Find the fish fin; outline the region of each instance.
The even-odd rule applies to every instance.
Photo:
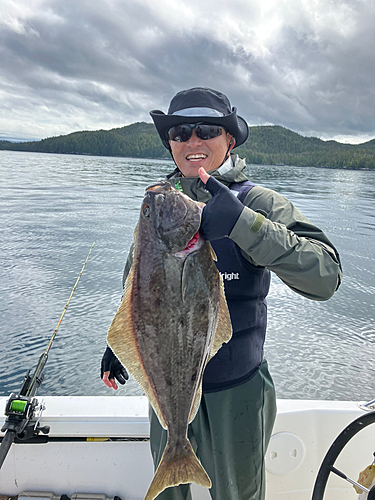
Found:
[[[133,233],[134,245],[136,244],[138,232],[139,223],[137,223],[134,229]]]
[[[172,449],[168,441],[162,457],[146,495],[144,500],[153,500],[163,491],[167,488],[181,484],[195,483],[204,487],[211,488],[212,484],[210,479],[194,452],[189,441],[186,437],[178,448]]]
[[[192,270],[191,261],[188,257],[184,263],[182,268],[181,285],[181,291],[182,301],[185,302],[188,297],[196,293],[196,282],[192,278]]]
[[[131,315],[131,297],[134,272],[134,266],[132,266],[129,272],[125,285],[123,298],[119,308],[111,324],[107,334],[107,342],[110,347],[116,356],[136,381],[147,396],[163,428],[166,429],[167,427],[158,404],[157,399],[150,385],[141,359],[139,354],[137,340],[134,334]]]
[[[217,326],[211,347],[210,353],[208,361],[216,354],[221,347],[223,343],[228,343],[232,336],[232,327],[228,308],[225,296],[223,280],[220,275],[221,285],[220,289],[219,310],[219,314]]]
[[[195,279],[192,279],[192,273],[195,274],[195,271],[192,270],[192,261],[191,257],[187,257],[183,265],[182,269],[181,286],[181,290],[182,300],[185,301],[188,295],[195,294],[196,292],[196,284]],[[211,244],[207,242],[209,249],[210,254],[213,261],[217,261],[217,257],[215,252]]]
[[[190,412],[189,419],[189,424],[193,421],[198,411],[200,405],[202,394],[202,375],[197,389],[192,407]]]
[[[213,261],[217,262],[218,259],[216,254],[211,244],[209,242],[210,250]]]
[[[186,260],[183,264],[182,270],[181,281],[181,297],[183,302],[185,302],[187,291],[188,281],[186,278]]]

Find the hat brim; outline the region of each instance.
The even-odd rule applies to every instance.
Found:
[[[171,127],[184,123],[203,123],[219,125],[223,126],[235,139],[235,147],[238,147],[246,141],[249,132],[247,124],[243,118],[237,115],[237,110],[233,106],[231,114],[220,117],[193,116],[170,115],[158,110],[154,110],[149,113],[153,121],[164,146],[168,149],[170,149],[169,142],[167,133]]]

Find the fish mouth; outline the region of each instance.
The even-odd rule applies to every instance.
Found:
[[[198,251],[203,245],[205,242],[204,238],[201,235],[198,228],[198,230],[189,241],[184,249],[176,253],[175,256],[181,258],[185,258],[189,255],[193,253]],[[203,210],[203,206],[198,206],[200,215],[201,217]]]
[[[203,245],[205,241],[201,235],[200,236],[199,229],[195,234],[190,240],[187,245],[186,248],[176,253],[175,256],[179,258],[185,258],[189,255],[193,253],[198,251]]]

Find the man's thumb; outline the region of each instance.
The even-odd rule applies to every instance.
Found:
[[[205,171],[203,167],[202,167],[198,170],[198,174],[203,183],[206,184],[210,177],[210,175]]]

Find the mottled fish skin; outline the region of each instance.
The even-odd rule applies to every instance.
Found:
[[[188,423],[192,421],[198,409],[201,397],[202,378],[205,366],[223,343],[229,341],[232,331],[221,278],[216,268],[212,246],[200,237],[193,238],[199,230],[202,205],[176,190],[167,181],[161,181],[147,189],[142,205],[138,226],[135,232],[135,240],[133,264],[126,282],[124,297],[109,330],[107,340],[113,351],[143,389],[155,411],[162,426],[168,429],[168,441],[162,459],[144,500],[152,500],[167,487],[193,482],[207,487],[211,487],[211,482],[192,449],[187,436]]]

